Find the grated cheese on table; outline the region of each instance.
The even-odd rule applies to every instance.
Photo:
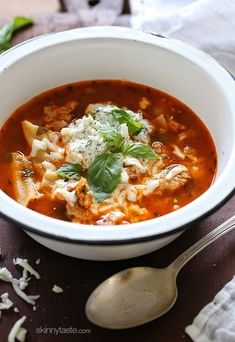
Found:
[[[0,303],[0,311],[5,310],[7,310],[13,306],[13,302],[9,299],[9,295],[6,291],[6,293],[4,293],[1,295],[1,299],[2,301]]]
[[[0,267],[0,280],[2,280],[6,282],[12,282],[13,277],[11,273],[6,267],[2,267],[1,269]]]
[[[19,280],[14,278],[13,277],[12,284],[13,288],[17,295],[21,298],[28,303],[32,305],[35,305],[35,300],[39,298],[41,296],[39,295],[28,295],[20,289]]]
[[[26,320],[26,316],[24,316],[22,317],[16,321],[11,330],[8,336],[8,342],[15,342],[16,339],[21,342],[24,342],[26,337],[27,331],[26,329],[22,327],[22,325],[25,321]]]
[[[18,258],[18,256],[15,260],[14,258],[13,261],[14,265],[20,265],[23,269],[27,271],[31,274],[35,276],[36,279],[40,279],[40,276],[38,272],[33,269],[31,265],[30,266],[27,259]]]
[[[18,279],[14,278],[13,277],[11,273],[6,267],[0,268],[0,279],[6,282],[10,282],[11,283],[14,290],[18,296],[28,303],[32,305],[35,305],[35,300],[39,298],[41,296],[39,295],[28,295],[23,291],[28,285],[30,278],[27,278],[27,274],[28,270],[31,273],[39,280],[40,276],[29,264],[27,260],[28,259],[17,258],[13,260],[13,264],[15,265],[19,265],[24,268],[23,269],[23,276]]]
[[[64,290],[60,287],[55,284],[52,289],[52,291],[58,294],[64,292]]]
[[[0,268],[0,280],[11,283],[12,286],[16,294],[22,299],[33,306],[33,311],[36,311],[37,309],[35,301],[41,296],[39,295],[28,295],[23,291],[28,285],[28,283],[31,278],[28,278],[28,272],[32,275],[37,279],[41,279],[39,273],[29,264],[27,259],[17,257],[13,259],[13,264],[21,266],[23,268],[23,272],[22,276],[18,279],[14,278],[9,270],[5,267]],[[22,325],[26,319],[26,315],[17,320],[14,324],[8,336],[8,342],[15,342],[16,340],[20,342],[24,342],[26,338],[27,331]],[[9,298],[9,294],[6,292],[1,295],[0,308],[0,319],[2,314],[2,310],[7,310],[11,308],[14,304]],[[63,289],[55,284],[51,290],[56,293],[62,293]],[[14,307],[13,311],[19,314],[19,309],[16,307]],[[34,263],[39,264],[41,260],[37,259]]]
[[[41,261],[40,257],[39,260],[38,258],[35,262],[35,264],[39,265]]]

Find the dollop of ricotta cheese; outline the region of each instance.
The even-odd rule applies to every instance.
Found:
[[[86,108],[86,113],[83,117],[72,122],[69,126],[62,129],[61,134],[62,140],[65,147],[66,162],[71,163],[78,163],[82,165],[84,169],[88,169],[96,157],[100,155],[106,151],[106,143],[103,138],[99,133],[100,128],[107,125],[115,128],[119,131],[123,138],[124,142],[129,143],[131,140],[126,123],[120,124],[112,113],[112,109],[118,108],[116,106],[105,104],[91,104]],[[131,115],[134,120],[138,120],[143,126],[141,132],[133,139],[137,142],[141,142],[148,143],[148,134],[152,128],[148,121],[143,118],[141,113],[135,113],[129,110],[125,110]]]

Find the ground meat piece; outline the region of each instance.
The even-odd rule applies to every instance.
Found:
[[[173,119],[173,117],[170,117],[168,121],[168,125],[172,131],[177,132],[175,133],[179,133],[187,129],[186,128],[183,124],[181,124]]]
[[[86,209],[89,209],[92,203],[92,196],[90,192],[89,191],[89,187],[87,181],[83,176],[78,183],[76,187],[77,199],[77,204],[82,207]]]
[[[144,195],[148,195],[154,193],[161,193],[166,190],[174,192],[175,191],[187,184],[188,182],[191,178],[191,176],[188,170],[185,166],[178,164],[174,164],[176,165],[170,165],[172,166],[166,168],[158,174],[146,184],[146,188],[144,192]]]
[[[179,174],[171,179],[171,180],[166,182],[162,182],[161,187],[160,185],[160,190],[169,190],[173,191],[177,190],[181,187],[182,187],[187,184],[191,177],[189,173],[184,171]]]
[[[74,113],[73,112],[76,107],[78,103],[75,101],[70,101],[64,106],[59,107],[58,105],[52,105],[46,106],[44,107],[43,122],[43,126],[54,131],[59,131],[72,121],[74,117]]]
[[[128,176],[128,178],[134,179],[141,175],[145,173],[147,168],[142,165],[138,159],[131,157],[128,156],[124,158],[124,163],[125,171],[127,172]]]
[[[73,207],[71,206],[67,203],[66,206],[67,214],[71,221],[77,223],[89,224],[93,224],[95,218],[94,217],[88,210],[78,205],[77,205]]]

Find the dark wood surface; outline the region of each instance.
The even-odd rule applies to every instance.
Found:
[[[87,321],[84,312],[84,305],[90,293],[98,284],[111,275],[123,269],[134,266],[142,266],[163,267],[167,265],[188,247],[218,225],[234,214],[235,196],[228,203],[207,218],[194,225],[174,242],[160,250],[145,256],[130,260],[113,262],[93,262],[73,259],[53,252],[41,246],[30,238],[18,227],[0,219],[0,246],[4,255],[0,262],[0,266],[6,265],[18,278],[21,270],[12,265],[12,257],[25,257],[40,272],[41,280],[31,280],[28,292],[32,294],[41,294],[37,309],[34,313],[31,307],[15,295],[9,284],[0,282],[0,294],[7,291],[21,312],[16,314],[12,309],[3,313],[0,323],[0,342],[6,341],[10,329],[16,320],[23,315],[28,316],[25,326],[28,330],[28,336],[27,341],[49,341],[114,342],[122,340],[140,342],[166,342],[191,341],[184,333],[185,327],[190,324],[195,316],[234,275],[235,263],[235,232],[230,233],[217,241],[202,252],[186,265],[179,275],[178,280],[179,297],[173,309],[163,317],[144,326],[128,330],[116,331],[107,330],[96,327]],[[59,13],[53,20],[51,16],[37,18],[37,25],[18,34],[15,42],[46,32],[70,28],[79,25],[79,20],[73,15]],[[60,328],[58,327],[82,329],[79,334],[54,334],[49,332],[45,333],[45,328]],[[65,289],[63,294],[54,294],[51,289],[55,283]],[[118,22],[123,24],[128,22],[128,16]],[[75,4],[76,0],[65,0],[64,3]],[[38,258],[42,259],[40,265],[34,265]],[[124,11],[128,13],[128,8]]]
[[[5,265],[17,276],[21,275],[12,264],[12,258],[19,256],[28,259],[40,273],[41,280],[31,280],[28,292],[35,294],[40,293],[41,297],[38,301],[38,309],[33,313],[32,307],[17,297],[8,284],[0,282],[0,293],[8,291],[16,306],[20,309],[20,313],[16,313],[11,309],[3,314],[0,324],[0,341],[6,341],[7,335],[14,322],[24,314],[28,317],[25,326],[28,330],[28,341],[66,341],[99,342],[121,341],[122,340],[140,342],[169,342],[191,341],[184,333],[185,326],[191,323],[195,316],[234,275],[235,263],[235,232],[231,232],[218,240],[204,250],[182,269],[178,277],[178,283],[179,297],[173,309],[163,317],[153,322],[137,328],[119,331],[113,331],[99,328],[89,323],[84,314],[84,307],[86,300],[93,289],[102,281],[111,275],[125,268],[136,266],[142,266],[163,267],[172,261],[183,251],[215,227],[234,214],[235,196],[230,201],[215,213],[195,224],[174,242],[160,250],[145,256],[124,261],[108,262],[93,262],[73,259],[48,250],[32,240],[18,226],[0,220],[0,243],[4,256],[0,262],[0,266]],[[68,334],[62,334],[56,335],[48,333],[37,334],[37,330],[41,328],[63,328],[90,329],[90,333]],[[65,289],[63,294],[54,294],[51,289],[55,283]],[[35,266],[34,261],[41,257],[41,263]]]

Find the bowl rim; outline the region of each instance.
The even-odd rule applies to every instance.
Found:
[[[199,197],[182,208],[174,212],[155,218],[146,221],[118,226],[116,225],[106,227],[67,222],[45,216],[24,207],[12,199],[1,190],[0,195],[1,202],[0,209],[0,215],[10,221],[16,223],[24,229],[34,234],[43,236],[50,239],[73,243],[89,245],[111,245],[132,244],[152,240],[176,233],[187,228],[188,226],[202,218],[207,216],[218,208],[233,195],[235,188],[235,184],[232,180],[235,162],[235,149],[232,151],[228,161],[219,178],[208,190]],[[18,45],[3,53],[0,57],[0,73],[13,64],[26,56],[46,48],[71,41],[85,39],[116,39],[127,40],[138,43],[154,45],[180,55],[182,57],[194,62],[207,72],[211,77],[220,79],[220,86],[223,90],[226,97],[229,97],[229,102],[233,109],[231,120],[235,133],[235,100],[233,96],[235,89],[235,85],[234,81],[227,71],[217,62],[205,53],[178,40],[147,33],[128,28],[107,26],[105,27],[94,27],[82,28],[45,35],[33,38]],[[235,147],[235,137],[232,138],[233,145]],[[95,234],[98,228],[99,234]]]
[[[205,219],[209,216],[215,212],[220,208],[235,195],[235,186],[230,194],[213,208],[209,211],[197,218],[190,222],[175,228],[170,231],[141,237],[127,239],[103,240],[72,239],[50,233],[42,232],[16,220],[0,211],[0,217],[11,223],[16,224],[18,229],[21,228],[26,231],[35,235],[43,237],[47,239],[52,240],[63,242],[71,244],[99,246],[117,246],[134,244],[139,243],[143,243],[157,239],[159,239],[176,234],[190,228],[194,224],[198,222],[203,219]]]

